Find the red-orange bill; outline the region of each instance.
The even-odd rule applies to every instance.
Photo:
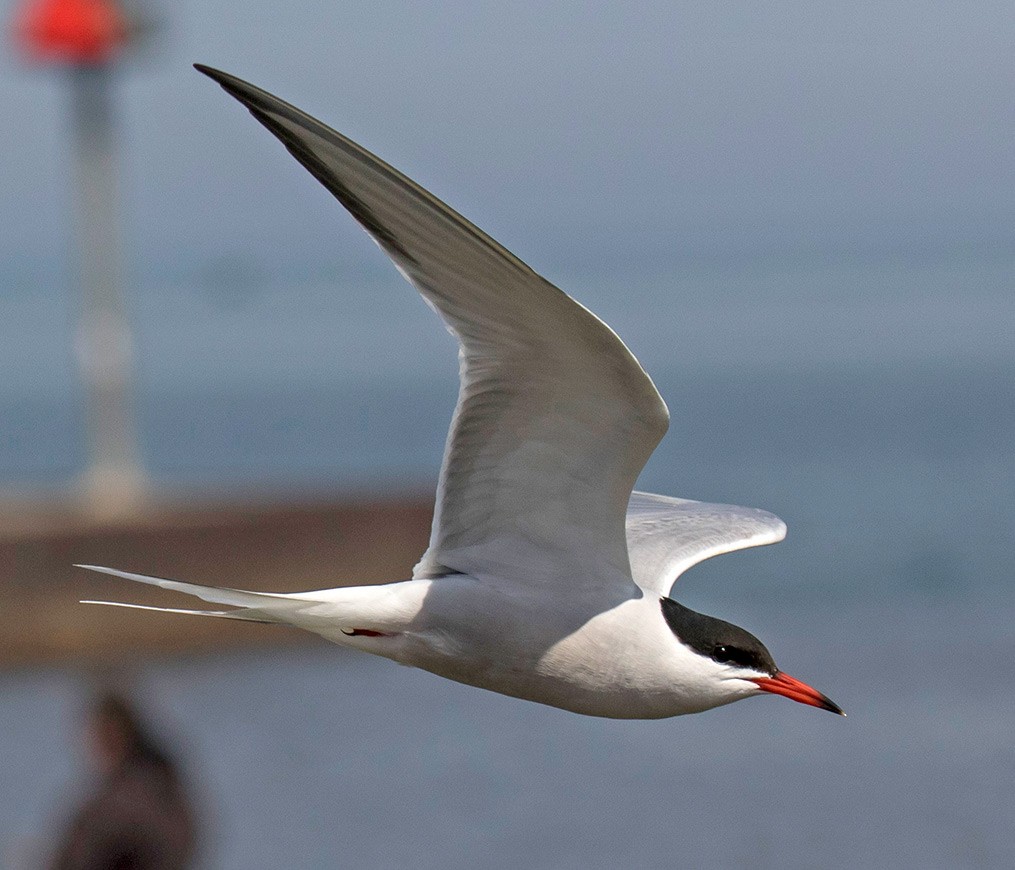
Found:
[[[824,709],[842,716],[846,715],[841,708],[824,695],[806,684],[780,671],[773,677],[754,678],[753,680],[762,690],[787,697],[795,701]]]

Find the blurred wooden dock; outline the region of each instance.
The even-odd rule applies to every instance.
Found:
[[[294,502],[258,500],[207,502],[154,503],[117,519],[93,517],[69,503],[0,504],[0,668],[33,663],[112,663],[143,655],[211,649],[240,644],[294,643],[304,636],[296,630],[210,619],[81,605],[82,597],[190,607],[184,596],[73,568],[74,563],[91,563],[202,583],[272,591],[291,591],[406,578],[427,543],[432,509],[432,496]]]

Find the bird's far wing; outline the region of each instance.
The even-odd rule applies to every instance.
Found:
[[[640,588],[668,597],[675,580],[690,567],[708,558],[740,549],[775,543],[784,539],[787,527],[781,519],[763,510],[727,505],[706,503],[639,492],[633,492],[627,514],[627,538],[633,578]]]
[[[534,578],[556,576],[563,563],[585,578],[619,572],[629,577],[624,520],[627,503],[637,475],[668,426],[668,411],[648,376],[612,329],[434,196],[355,143],[283,101],[225,73],[198,67],[245,105],[348,210],[443,319],[460,343],[460,393],[444,454],[430,543],[413,576],[438,577],[452,572]]]

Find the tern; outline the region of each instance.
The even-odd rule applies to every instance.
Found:
[[[591,716],[649,719],[699,712],[753,696],[776,694],[839,714],[843,711],[823,694],[779,670],[767,648],[747,630],[692,610],[669,597],[680,573],[711,556],[783,540],[787,527],[770,512],[633,491],[637,476],[668,428],[669,412],[649,376],[611,328],[425,189],[351,140],[279,98],[224,72],[196,65],[243,105],[338,199],[430,305],[459,342],[460,390],[443,457],[429,545],[407,581],[285,594],[216,588],[95,566],[85,568],[185,593],[228,609],[191,610],[99,601],[85,602],[295,626],[340,644],[481,688]]]

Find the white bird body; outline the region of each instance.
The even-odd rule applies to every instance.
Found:
[[[209,601],[240,606],[240,611],[204,611],[200,614],[284,624],[312,632],[336,644],[377,655],[469,685],[585,714],[613,718],[661,718],[699,711],[757,693],[754,685],[743,680],[742,693],[731,693],[711,679],[718,667],[677,642],[661,615],[658,595],[633,589],[630,597],[615,602],[578,593],[562,608],[549,609],[539,588],[500,577],[493,583],[465,574],[376,585],[364,585],[290,594],[240,593],[258,598],[241,605],[236,591],[204,587],[92,566],[81,566],[137,581],[188,592]]]
[[[293,625],[341,644],[435,673],[459,682],[589,715],[619,718],[657,718],[695,712],[770,691],[841,713],[825,696],[779,671],[762,644],[743,629],[689,610],[667,597],[675,578],[694,563],[721,553],[782,540],[784,523],[765,511],[631,492],[636,478],[668,426],[669,413],[648,375],[609,327],[427,191],[364,149],[289,104],[225,73],[198,67],[240,100],[355,217],[460,340],[460,390],[442,464],[430,544],[408,581],[289,594],[260,593],[191,584],[93,566],[84,567],[193,595],[234,609],[176,612]]]

